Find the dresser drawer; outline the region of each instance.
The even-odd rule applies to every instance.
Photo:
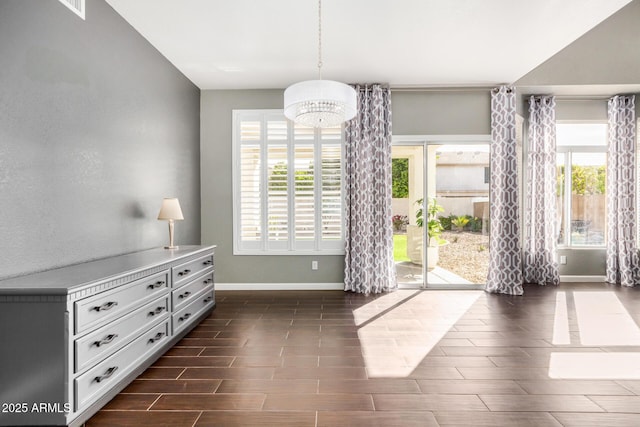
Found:
[[[177,289],[172,292],[172,303],[173,311],[177,310],[189,303],[196,295],[200,291],[209,286],[213,285],[214,281],[214,273],[210,272]]]
[[[187,304],[186,306],[175,313],[172,318],[172,330],[174,335],[178,333],[192,322],[190,320],[195,318],[205,310],[213,306],[215,302],[213,286],[211,286],[194,296],[192,301]]]
[[[156,300],[151,302],[120,319],[114,321],[97,330],[74,341],[75,351],[75,372],[79,372],[97,362],[120,348],[152,323],[157,322],[168,316],[169,308],[169,296],[166,295]]]
[[[163,343],[168,340],[168,319],[145,332],[134,341],[79,377],[75,380],[76,410],[80,409],[95,400],[103,391],[108,389],[136,368],[138,360],[144,359],[150,353],[160,348]]]
[[[75,332],[78,333],[85,331],[101,322],[123,315],[133,306],[138,305],[145,300],[160,296],[162,294],[166,293],[169,285],[169,272],[165,271],[108,291],[100,293],[92,297],[83,299],[75,303]]]
[[[192,261],[182,264],[172,268],[172,280],[173,288],[177,288],[186,284],[194,277],[208,269],[212,270],[214,265],[213,254],[209,254]]]

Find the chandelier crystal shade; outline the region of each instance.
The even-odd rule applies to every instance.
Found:
[[[312,127],[334,127],[356,116],[356,92],[352,87],[336,81],[326,80],[310,80],[293,84],[284,91],[285,116],[291,120],[302,125]]]
[[[355,117],[357,110],[357,95],[355,90],[350,86],[340,82],[329,80],[322,80],[321,76],[322,60],[322,39],[321,0],[318,0],[318,79],[300,82],[289,86],[284,93],[284,115],[289,119],[304,126],[324,128],[337,126]]]

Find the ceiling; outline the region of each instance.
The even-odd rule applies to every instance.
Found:
[[[323,78],[349,83],[388,82],[393,88],[479,86],[513,83],[631,1],[626,0],[322,0]],[[298,81],[317,78],[318,46],[318,4],[315,0],[108,0],[109,4],[170,61],[201,89],[284,88]]]

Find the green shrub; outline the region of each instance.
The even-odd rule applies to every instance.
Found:
[[[439,218],[440,222],[443,227],[444,230],[449,231],[451,230],[452,224],[451,225],[452,217],[450,216],[440,216]]]
[[[459,231],[463,231],[464,227],[469,223],[470,219],[466,216],[459,216],[457,217],[451,221],[452,226],[455,226],[456,230]]]

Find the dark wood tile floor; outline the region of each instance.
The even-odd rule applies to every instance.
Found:
[[[636,325],[640,325],[640,290],[597,284],[563,284],[558,287],[527,286],[523,297],[484,294],[476,291],[402,291],[391,296],[365,296],[335,291],[301,291],[217,292],[217,310],[85,424],[89,427],[144,426],[198,427],[213,426],[402,426],[570,426],[640,426],[640,381],[637,370],[628,377],[598,379],[602,367],[593,367],[593,378],[554,379],[550,377],[550,356],[557,353],[640,353],[640,345],[600,346],[596,344],[580,345],[581,325],[573,305],[569,303],[570,344],[553,345],[556,293],[601,291],[615,294]],[[434,302],[436,295],[446,298]]]

